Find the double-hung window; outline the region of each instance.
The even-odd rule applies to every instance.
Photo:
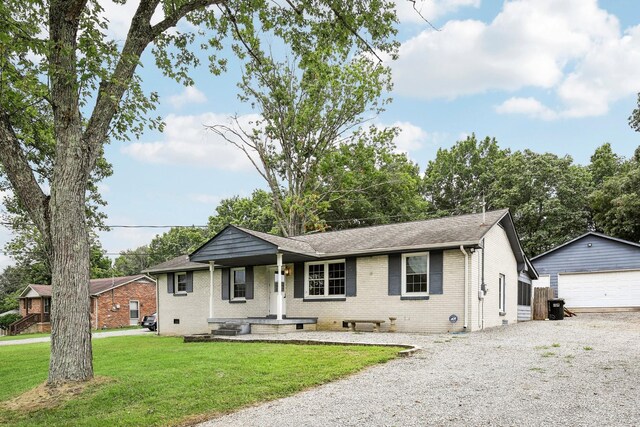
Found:
[[[429,271],[429,255],[428,252],[418,253],[402,254],[402,296],[427,296],[429,293],[429,285],[428,281]]]
[[[187,274],[185,273],[176,273],[175,278],[175,293],[186,293],[187,291]]]
[[[245,268],[236,268],[231,270],[232,299],[246,299],[246,281]]]
[[[346,294],[346,265],[344,260],[334,260],[336,261],[316,262],[306,263],[306,296],[313,298],[332,297],[344,297]]]
[[[506,284],[505,275],[500,273],[499,278],[499,312],[501,313],[505,313],[506,311]]]

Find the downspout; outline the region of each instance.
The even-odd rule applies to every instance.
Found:
[[[95,329],[98,330],[100,329],[99,324],[99,318],[98,305],[98,301],[99,297],[95,297],[97,298],[94,298],[94,302],[95,318]]]
[[[155,317],[156,325],[156,330],[154,334],[159,335],[160,331],[160,327],[159,316],[160,312],[159,307],[159,288],[158,283],[159,279],[158,276],[154,276],[150,275],[151,279],[155,281],[156,293],[156,319]]]
[[[463,253],[465,258],[464,263],[464,324],[463,326],[464,330],[467,330],[468,308],[468,301],[469,297],[468,290],[469,285],[468,270],[468,266],[469,256],[462,244],[460,247],[461,252]]]
[[[209,318],[213,319],[214,313],[214,275],[215,263],[212,261],[210,261],[209,266],[210,277],[209,296]]]

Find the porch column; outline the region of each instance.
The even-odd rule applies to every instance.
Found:
[[[277,320],[282,320],[283,315],[282,311],[283,307],[282,294],[282,284],[281,286],[282,280],[282,253],[277,253],[277,271],[276,275],[277,279]]]
[[[210,260],[209,264],[210,278],[210,282],[209,293],[210,291],[209,300],[209,318],[213,318],[214,312],[214,278],[215,262]]]

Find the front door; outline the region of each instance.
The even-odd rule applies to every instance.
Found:
[[[129,304],[130,318],[130,325],[137,325],[139,320],[139,301],[135,301],[131,300]]]
[[[269,267],[267,273],[269,278],[270,296],[269,300],[270,302],[270,315],[277,315],[277,299],[278,295],[277,280],[277,267]],[[283,271],[281,275],[282,279],[281,282],[282,290],[281,290],[283,298],[282,307],[282,314],[286,316],[286,296],[285,289],[286,291],[284,272],[284,266]]]

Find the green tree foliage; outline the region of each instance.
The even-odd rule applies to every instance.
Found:
[[[199,227],[174,227],[162,235],[158,235],[150,242],[149,246],[150,264],[153,265],[164,262],[177,256],[189,253],[201,246],[208,238],[207,230]]]
[[[0,329],[8,329],[9,325],[10,325],[18,320],[19,320],[23,317],[20,314],[16,313],[15,314],[11,313],[13,314],[9,314],[2,316],[0,316]]]
[[[496,178],[487,199],[489,208],[510,208],[525,252],[530,255],[536,255],[587,231],[589,226],[588,196],[591,187],[590,176],[586,168],[575,164],[570,156],[559,157],[550,153],[539,154],[529,150],[515,152],[496,163],[494,171]]]
[[[382,132],[376,131],[364,138],[348,144],[343,144],[326,155],[320,162],[319,179],[323,187],[320,193],[326,195],[326,211],[320,216],[330,229],[339,229],[421,219],[427,216],[428,204],[422,195],[422,180],[419,167],[404,154],[394,153],[395,145],[391,142],[396,133],[396,129],[388,129]]]
[[[592,181],[595,186],[600,186],[609,178],[617,174],[620,170],[623,159],[618,155],[614,153],[610,143],[606,143],[596,149],[590,159],[590,163],[587,169],[591,172]]]
[[[480,211],[482,207],[482,198],[487,195],[496,178],[495,168],[497,162],[506,158],[509,154],[509,150],[500,149],[496,139],[487,137],[479,142],[474,134],[459,142],[449,149],[439,149],[435,159],[429,162],[425,174],[425,195],[432,205],[432,214],[436,216],[446,216]]]
[[[113,268],[117,273],[118,276],[126,276],[139,274],[147,268],[152,266],[148,245],[144,245],[137,248],[129,250],[121,251],[119,256],[115,259]]]
[[[591,206],[596,229],[610,235],[636,242],[640,242],[640,145],[636,150],[633,157],[620,165],[617,173],[604,179],[591,195]]]
[[[227,225],[231,224],[262,232],[279,234],[279,230],[276,218],[273,212],[273,206],[271,194],[263,190],[255,190],[250,197],[244,197],[236,196],[222,200],[216,209],[216,214],[209,217],[208,226],[208,235],[212,237]]]
[[[638,105],[636,109],[634,109],[631,115],[628,120],[629,120],[629,124],[631,128],[637,132],[640,132],[640,93],[638,93],[638,101],[637,105]]]

